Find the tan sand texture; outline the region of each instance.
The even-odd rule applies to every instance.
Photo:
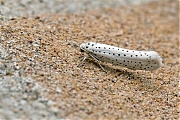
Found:
[[[18,76],[29,77],[33,79],[44,88],[43,94],[47,99],[52,100],[54,104],[50,106],[57,117],[76,120],[87,119],[91,120],[138,119],[178,119],[179,115],[178,107],[179,101],[179,89],[178,85],[179,77],[179,36],[178,25],[179,21],[178,16],[178,3],[170,0],[163,0],[161,1],[148,3],[148,4],[126,7],[107,8],[96,10],[92,10],[82,13],[70,14],[45,14],[30,18],[28,17],[16,18],[1,22],[0,35],[0,40],[1,46],[8,54],[6,58],[13,63],[15,70],[18,71]],[[79,68],[80,59],[87,54],[80,52],[79,44],[91,41],[98,42],[124,48],[138,50],[153,50],[159,53],[163,60],[163,67],[155,71],[150,72],[140,71],[135,71],[105,63],[101,63],[108,72],[107,74],[100,68],[97,62],[92,59],[87,59]],[[21,118],[26,118],[26,108],[22,112]],[[15,74],[14,71],[8,71],[6,75],[11,76]],[[5,64],[7,60],[1,60],[1,64]],[[27,102],[31,103],[35,99],[31,99]]]

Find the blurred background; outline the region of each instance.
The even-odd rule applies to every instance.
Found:
[[[143,4],[150,1],[155,1],[153,0],[0,0],[0,6],[1,20],[3,15],[4,16],[7,18],[17,17],[24,16],[29,16],[47,13],[73,13],[82,12],[84,11],[96,9],[104,7],[112,7],[125,6],[134,5]]]

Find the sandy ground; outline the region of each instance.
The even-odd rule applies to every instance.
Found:
[[[179,24],[178,13],[178,3],[174,0],[161,0],[163,1],[153,2],[146,4],[127,7],[103,8],[74,14],[70,13],[64,14],[43,14],[32,17],[26,17],[14,18],[5,21],[1,21],[0,41],[1,45],[1,68],[1,85],[6,86],[1,89],[0,114],[2,119],[11,119],[10,115],[14,115],[19,119],[71,119],[112,119],[179,119],[179,113],[178,107],[179,101],[179,59],[179,34],[178,28]],[[109,73],[105,73],[93,59],[89,59],[84,62],[82,66],[78,67],[81,58],[87,54],[80,52],[79,44],[90,41],[98,42],[129,49],[142,50],[154,50],[162,57],[164,66],[157,70],[152,72],[144,71],[135,71],[105,63],[101,63]],[[19,99],[18,104],[15,106],[11,99]],[[9,92],[14,94],[8,97]],[[8,86],[3,82],[8,81]],[[13,90],[12,86],[17,86]],[[7,110],[11,112],[3,112]],[[20,108],[17,106],[24,106]]]

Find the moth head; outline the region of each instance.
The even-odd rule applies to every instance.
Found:
[[[96,44],[93,42],[89,42],[87,43],[82,43],[80,46],[80,48],[82,52],[87,51],[91,48],[90,47],[94,46]]]
[[[81,53],[82,52],[84,52],[86,44],[85,46],[85,43],[82,43],[80,46]]]

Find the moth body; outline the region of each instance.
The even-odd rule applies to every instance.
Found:
[[[150,71],[155,70],[162,66],[162,59],[158,54],[157,52],[153,51],[139,51],[126,49],[108,45],[106,44],[97,43],[93,42],[87,42],[89,43],[84,43],[80,45],[80,48],[93,57],[99,61],[110,63],[114,65],[125,67],[134,70],[143,70]]]

